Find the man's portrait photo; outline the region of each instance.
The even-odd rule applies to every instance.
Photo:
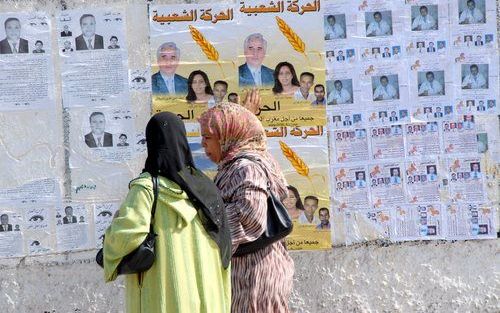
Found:
[[[94,16],[90,14],[83,14],[80,18],[80,23],[82,34],[75,38],[76,51],[83,50],[89,50],[104,49],[103,36],[96,34],[96,20]]]
[[[461,69],[462,85],[462,89],[488,89],[488,83],[489,71],[488,64],[471,64],[473,65],[466,64],[462,64]]]
[[[71,32],[68,25],[64,25],[63,27],[63,31],[60,34],[61,37],[71,37],[72,35],[72,30]]]
[[[394,46],[393,45],[392,50],[393,57],[398,58],[401,54],[401,47],[399,46]]]
[[[337,15],[324,15],[324,26],[325,40],[344,39],[346,38],[346,21],[345,14],[341,14]]]
[[[482,41],[482,37],[481,35],[478,35],[477,34],[476,39],[474,43],[475,46],[483,46],[484,44],[483,39]]]
[[[422,97],[423,96],[434,96],[445,95],[445,80],[444,71],[427,71],[425,72],[418,72],[418,95]]]
[[[0,54],[7,54],[28,53],[29,49],[28,40],[21,38],[21,23],[19,19],[14,17],[10,17],[5,20],[4,25],[5,33],[7,37],[0,41]]]
[[[446,42],[444,41],[437,41],[437,48],[438,52],[441,51],[445,50],[446,48]]]
[[[110,37],[110,43],[108,47],[108,49],[120,49],[120,45],[118,44],[118,40],[117,36],[114,36],[114,35]]]
[[[471,163],[470,164],[470,176],[474,179],[478,179],[481,177],[481,173],[480,164],[479,162],[473,162]]]
[[[399,167],[393,167],[395,168],[390,168],[390,183],[393,184],[401,184],[400,171]]]
[[[408,114],[408,110],[404,109],[403,110],[399,110],[399,117],[400,121],[402,119],[407,119],[409,115]]]
[[[325,89],[324,85],[320,84],[318,84],[314,86],[314,92],[315,100],[310,104],[314,105],[325,105],[326,103],[325,93]]]
[[[176,73],[177,68],[180,60],[180,50],[174,42],[164,42],[157,50],[157,63],[159,68],[158,72],[152,75],[152,90],[153,94],[167,94],[171,95],[180,94],[187,94],[188,90],[188,79]]]
[[[355,174],[356,179],[355,182],[355,186],[359,188],[363,188],[366,187],[366,176],[364,171],[359,171],[355,172]]]
[[[105,115],[101,112],[94,112],[90,115],[89,120],[90,124],[91,132],[85,135],[85,142],[89,148],[108,147],[113,147],[113,138],[112,134],[105,132],[105,123],[106,125]]]
[[[264,86],[269,86],[274,84],[274,70],[266,67],[263,63],[267,50],[267,42],[260,33],[254,33],[246,37],[244,44],[244,54],[246,59],[245,63],[239,66],[239,87],[251,87],[255,86],[259,87]]]
[[[486,45],[488,45],[492,43],[493,41],[493,34],[486,34],[485,37],[485,41]]]
[[[320,223],[316,225],[316,229],[319,230],[324,230],[322,229],[329,230],[331,229],[330,218],[330,216],[328,208],[323,207],[319,209],[318,213],[320,221]]]
[[[346,104],[353,103],[352,90],[353,92],[352,79],[344,79],[346,80],[341,80],[327,81],[327,89],[329,91],[327,99],[327,104],[330,105]]]
[[[470,114],[466,114],[468,115],[464,115],[463,120],[464,120],[463,124],[463,128],[467,130],[473,130],[475,127],[474,116]]]
[[[64,41],[64,48],[62,50],[63,53],[71,52],[75,51],[74,50],[71,45],[71,42],[69,40],[65,40],[67,41]]]
[[[366,36],[368,37],[389,36],[393,34],[392,23],[392,11],[377,11],[375,12],[366,12],[365,14]]]
[[[35,45],[35,49],[31,52],[34,53],[45,53],[45,50],[43,48],[43,42],[40,40],[36,40]]]
[[[436,50],[434,42],[430,41],[432,42],[429,42],[428,46],[426,51],[430,53],[435,52],[436,52]]]
[[[411,6],[411,18],[412,22],[411,29],[413,31],[419,31],[438,30],[438,5],[428,5],[426,6]]]
[[[384,50],[383,54],[382,52],[382,57],[385,58],[390,58],[391,56],[390,48],[389,47],[385,47]]]
[[[391,131],[392,135],[402,135],[403,131],[402,130],[402,126],[400,125],[391,125]]]
[[[118,140],[119,138],[119,142],[117,143],[117,147],[124,147],[129,146],[129,143],[127,142],[128,138],[127,135],[122,133],[121,135],[120,133]]]
[[[63,224],[70,224],[77,223],[77,217],[73,215],[73,208],[70,206],[66,206],[64,210],[65,211],[65,215],[63,218]]]
[[[459,24],[482,24],[486,23],[485,12],[486,14],[485,4],[485,0],[459,0]]]
[[[394,100],[399,98],[399,86],[398,75],[397,74],[393,75],[372,76],[372,81],[373,101]]]
[[[436,166],[434,165],[430,165],[426,166],[427,175],[427,179],[431,182],[433,182],[437,181],[437,173]]]
[[[395,122],[398,121],[399,117],[398,119],[397,112],[395,111],[391,111],[389,118],[390,123],[391,122]]]
[[[13,224],[9,224],[9,216],[6,214],[1,214],[0,217],[0,232],[12,231],[13,230],[12,225]]]

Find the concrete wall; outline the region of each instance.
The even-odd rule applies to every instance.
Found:
[[[296,267],[293,293],[290,301],[292,310],[297,313],[348,312],[500,312],[500,240],[453,242],[412,242],[385,246],[375,243],[335,248],[331,251],[311,252],[292,252]],[[114,313],[123,312],[124,285],[120,277],[115,283],[103,284],[103,271],[93,261],[95,251],[40,258],[28,258],[21,260],[12,260],[7,264],[0,266],[0,305],[2,313],[34,313],[107,312]]]

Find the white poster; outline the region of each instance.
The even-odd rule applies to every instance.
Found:
[[[442,239],[444,238],[443,229],[443,211],[440,203],[434,203],[432,204],[410,205],[399,206],[394,209],[393,230],[394,230],[393,237],[396,240],[425,240]]]
[[[125,13],[119,10],[111,9],[92,9],[62,11],[57,18],[57,26],[59,57],[61,63],[63,100],[63,106],[68,107],[96,105],[114,106],[128,101],[129,96],[127,43]]]
[[[34,12],[30,13],[0,13],[0,111],[23,110],[36,110],[48,108],[55,109],[54,90],[55,91],[53,65],[51,54],[52,50],[50,34],[51,30],[51,23],[50,16],[43,12]]]

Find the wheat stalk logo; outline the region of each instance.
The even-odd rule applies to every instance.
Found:
[[[300,158],[296,152],[285,143],[281,141],[279,141],[280,146],[283,154],[288,160],[297,172],[297,173],[301,175],[309,178],[309,168],[305,162]]]
[[[219,53],[216,48],[212,45],[198,29],[191,25],[189,25],[189,29],[192,37],[194,41],[198,44],[203,52],[209,60],[216,62],[219,67],[221,70],[223,76],[225,79],[225,75],[221,64],[219,60]]]
[[[313,189],[314,193],[316,193],[313,182],[312,181],[312,177],[316,176],[320,176],[324,182],[326,182],[325,178],[318,174],[309,176],[310,170],[308,166],[298,154],[283,141],[279,141],[280,147],[283,154],[291,164],[295,170],[298,174],[307,178],[311,184]]]
[[[304,55],[307,60],[309,61],[308,57],[306,53],[306,46],[304,42],[296,32],[281,18],[277,16],[276,17],[277,25],[282,33],[286,38],[294,50]],[[322,58],[321,53],[317,51],[311,51],[318,53],[319,57]]]

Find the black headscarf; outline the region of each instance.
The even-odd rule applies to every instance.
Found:
[[[215,184],[204,174],[195,167],[190,148],[186,136],[186,130],[184,124],[178,116],[169,112],[163,112],[154,115],[147,124],[146,135],[148,155],[143,172],[148,172],[153,176],[163,176],[176,183],[188,194],[190,200],[197,210],[202,221],[204,228],[219,247],[223,266],[227,269],[231,256],[231,238],[223,201]]]

